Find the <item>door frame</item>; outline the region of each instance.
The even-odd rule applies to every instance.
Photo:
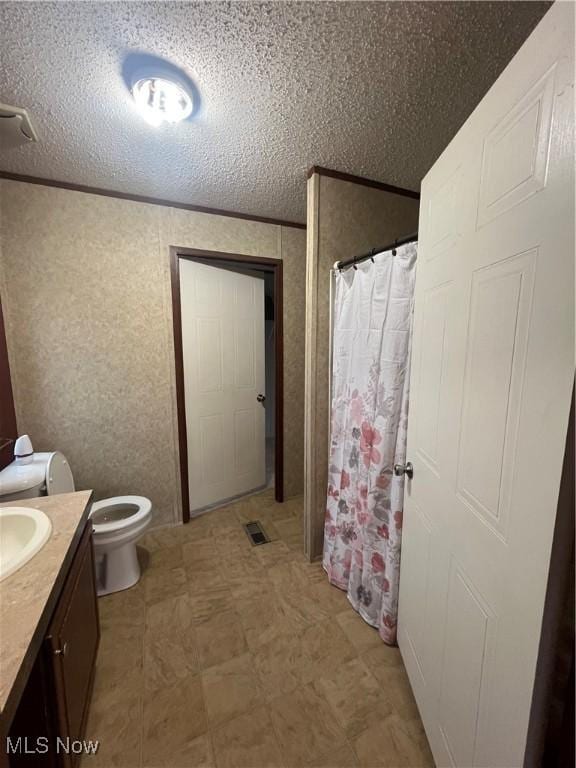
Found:
[[[243,266],[274,273],[275,365],[275,475],[274,480],[275,500],[281,504],[284,500],[284,453],[283,449],[284,425],[284,404],[283,399],[284,387],[283,364],[283,265],[281,260],[219,251],[170,246],[170,262],[176,392],[179,456],[182,503],[182,523],[189,523],[190,517],[187,434],[185,406],[180,287],[179,274],[179,259],[204,262],[212,261],[215,265],[233,262]]]
[[[14,444],[18,436],[12,382],[10,369],[6,333],[1,296],[0,299],[0,471],[13,461]]]

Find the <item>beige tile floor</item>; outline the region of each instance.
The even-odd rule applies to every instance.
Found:
[[[189,525],[152,532],[143,539],[141,553],[146,564],[141,581],[134,589],[99,599],[102,631],[87,737],[101,741],[98,755],[82,760],[85,765],[127,768],[295,768],[412,767],[434,765],[398,649],[385,646],[376,632],[358,617],[341,591],[329,585],[320,564],[308,564],[302,553],[302,499],[276,504],[270,490],[192,520]],[[253,548],[240,523],[259,518],[275,541]]]

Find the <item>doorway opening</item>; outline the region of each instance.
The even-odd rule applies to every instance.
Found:
[[[283,339],[282,316],[282,261],[224,252],[170,247],[180,474],[184,523],[189,517],[273,485],[276,502],[284,501],[283,476]]]

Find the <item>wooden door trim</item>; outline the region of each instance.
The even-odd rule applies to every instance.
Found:
[[[575,517],[575,393],[573,389],[559,493],[539,648],[524,761],[524,768],[536,766],[557,766],[574,764],[573,712],[574,708],[574,564],[575,550],[574,539]]]
[[[7,466],[13,461],[14,444],[18,435],[9,361],[4,319],[1,298],[0,296],[0,470]]]
[[[421,199],[418,191],[400,187],[376,180],[361,176],[351,174],[321,166],[314,165],[308,169],[307,178],[309,179],[315,174],[321,176],[329,177],[334,179],[372,188],[417,200]]]
[[[212,260],[217,266],[217,262],[232,262],[274,273],[275,349],[275,473],[274,484],[276,502],[284,502],[284,407],[283,338],[283,265],[281,260],[233,253],[170,246],[170,260],[176,391],[179,461],[181,481],[182,513],[183,524],[190,521],[190,501],[188,467],[187,433],[185,407],[181,307],[179,272],[179,259],[198,260]]]

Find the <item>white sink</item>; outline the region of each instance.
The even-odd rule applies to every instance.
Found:
[[[36,509],[25,507],[2,507],[0,511],[0,581],[8,577],[30,560],[44,545],[50,536],[52,525],[46,514]]]

